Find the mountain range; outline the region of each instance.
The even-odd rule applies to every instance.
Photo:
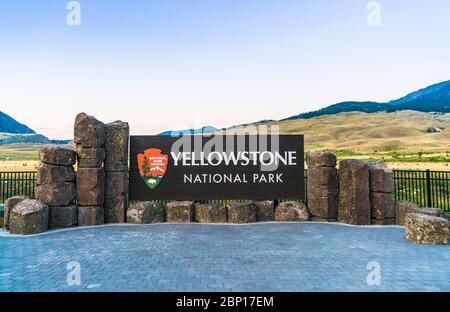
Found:
[[[299,114],[281,120],[286,121],[301,119],[309,119],[325,115],[333,115],[348,112],[357,112],[372,113],[405,111],[409,110],[423,112],[450,113],[450,80],[435,84],[411,93],[398,99],[383,103],[377,102],[361,101],[350,101],[334,104],[318,110]],[[69,140],[51,140],[33,130],[4,113],[0,111],[0,144],[27,143],[58,144],[67,144]],[[172,130],[163,132],[158,135],[162,136],[211,133],[220,130],[212,126],[206,126],[199,129]],[[273,122],[271,119],[248,124],[234,126],[232,127],[246,126],[252,124],[259,124]]]

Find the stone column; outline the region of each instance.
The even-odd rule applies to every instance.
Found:
[[[339,178],[340,190],[339,199],[338,222],[357,225],[370,225],[371,214],[369,184],[369,169],[368,165],[358,160],[349,159],[347,160],[341,160],[339,167]]]
[[[79,226],[99,225],[104,223],[105,179],[104,163],[105,153],[106,126],[95,118],[84,113],[81,113],[76,117],[74,129],[74,139],[76,147],[78,163],[77,176],[77,190],[78,214]]]
[[[368,163],[369,169],[370,203],[371,203],[371,224],[382,225],[388,225],[395,224],[395,209],[394,186],[393,171],[387,167],[387,165],[381,162],[372,162]]]
[[[128,166],[129,134],[129,126],[127,122],[116,121],[106,125],[105,162],[106,179],[105,200],[105,223],[124,223],[125,219],[128,202]]]
[[[78,219],[77,207],[75,203],[76,197],[75,174],[73,166],[76,161],[76,155],[74,151],[57,147],[43,147],[40,151],[40,163],[37,169],[37,179],[36,198],[46,204],[49,208],[49,227],[68,227],[77,225]]]
[[[337,221],[338,213],[339,187],[338,173],[336,167],[336,157],[333,153],[326,151],[321,152],[313,152],[309,153],[307,158],[308,174],[307,184],[308,196],[308,208],[312,216],[312,221],[318,221],[333,222]]]

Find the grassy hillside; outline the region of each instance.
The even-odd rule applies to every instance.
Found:
[[[268,126],[279,126],[281,134],[305,134],[305,151],[326,149],[335,151],[341,157],[366,156],[370,158],[383,159],[394,161],[417,161],[446,162],[450,160],[450,114],[423,113],[414,111],[403,111],[391,113],[374,113],[352,112],[328,115],[307,119],[290,120],[267,123]]]

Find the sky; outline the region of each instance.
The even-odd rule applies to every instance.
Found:
[[[380,15],[364,0],[79,0],[81,26],[67,24],[67,15],[75,12],[67,9],[67,0],[0,0],[0,110],[52,139],[71,139],[75,115],[83,111],[105,122],[120,120],[129,121],[132,134],[154,134],[167,130],[194,128],[212,124],[218,128],[265,119],[280,119],[346,100],[388,101],[429,85],[450,79],[450,0],[379,0]],[[375,17],[378,25],[368,22],[368,16]]]

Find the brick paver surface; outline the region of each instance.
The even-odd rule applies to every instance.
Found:
[[[7,291],[450,291],[450,247],[416,245],[404,240],[404,227],[353,227],[334,224],[300,223],[267,223],[247,225],[204,225],[198,224],[114,225],[91,228],[83,228],[49,232],[41,235],[26,237],[13,237],[2,231],[0,237],[0,291]],[[81,285],[68,286],[67,281],[67,264],[74,261],[80,264]],[[367,276],[373,268],[367,264],[376,260],[380,265],[380,285],[368,286]]]

